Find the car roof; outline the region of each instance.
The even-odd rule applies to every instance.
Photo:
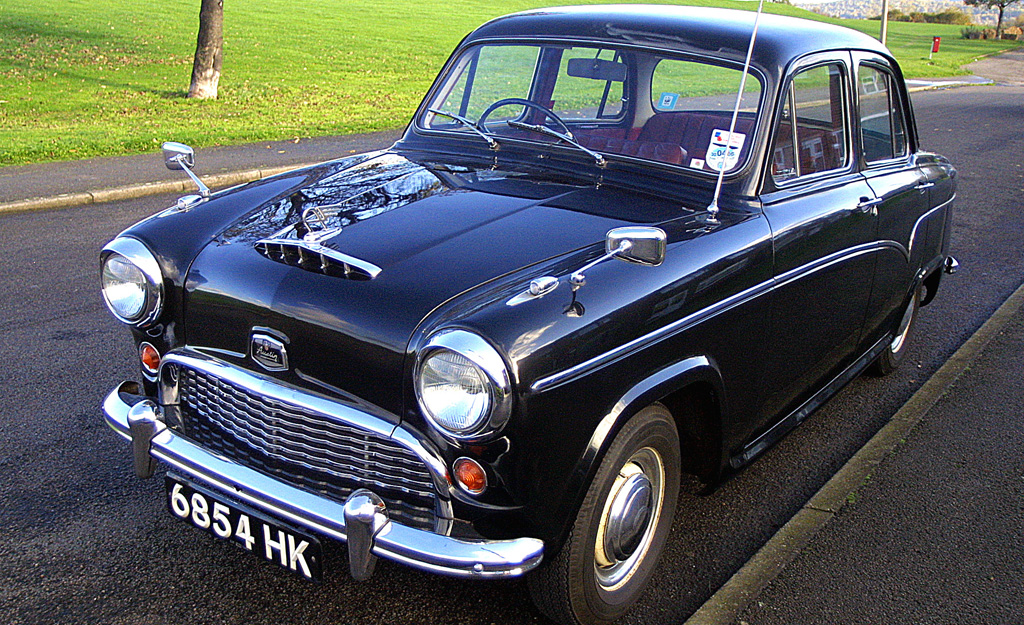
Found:
[[[591,5],[546,8],[520,12],[491,20],[468,35],[463,45],[483,39],[520,38],[561,38],[595,40],[616,44],[667,49],[682,52],[696,53],[740,61],[744,60],[755,17],[755,12],[715,8],[657,5]],[[887,49],[872,37],[851,29],[820,22],[765,13],[761,19],[752,63],[776,75],[791,60],[809,53],[831,49],[859,49],[873,51],[891,57]]]

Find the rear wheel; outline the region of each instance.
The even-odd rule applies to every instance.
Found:
[[[921,291],[919,287],[913,292],[901,318],[892,342],[886,346],[882,353],[869,368],[869,373],[878,376],[887,375],[899,367],[906,355],[908,343],[913,330],[919,308],[921,296]]]
[[[642,410],[629,420],[612,442],[590,486],[565,545],[552,561],[528,577],[528,584],[535,603],[545,615],[560,623],[588,625],[610,622],[624,615],[639,597],[657,562],[670,529],[678,498],[680,475],[679,437],[672,416],[664,406],[656,404]]]

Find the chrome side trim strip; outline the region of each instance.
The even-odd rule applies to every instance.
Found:
[[[567,369],[536,380],[530,386],[531,391],[540,392],[563,384],[605,364],[639,350],[653,343],[691,328],[715,316],[798,279],[857,256],[888,248],[895,249],[909,258],[909,253],[899,242],[886,240],[863,244],[842,250],[786,272],[772,279],[759,283],[724,300],[690,314],[669,324]]]
[[[535,381],[530,387],[533,392],[543,391],[565,383],[607,362],[627,355],[631,352],[639,350],[656,341],[670,336],[696,325],[711,317],[770,291],[774,288],[774,280],[768,280],[751,287],[715,304],[690,314],[669,324],[570,368]]]
[[[909,259],[909,253],[905,247],[898,242],[890,240],[884,240],[862,244],[844,249],[778,275],[775,279],[776,286],[783,286],[803,277],[828,268],[845,261],[865,254],[888,248],[895,249]]]
[[[277,517],[337,540],[347,541],[344,504],[322,498],[221,458],[176,435],[168,428],[154,434],[150,442],[150,455],[175,469],[219,490],[228,496]],[[463,540],[408,527],[392,521],[374,537],[372,553],[422,570],[459,577],[494,578],[519,576],[540,564],[543,556],[544,542],[538,539],[526,537],[508,540],[488,541]],[[106,422],[116,433],[128,440],[133,440],[127,417],[131,408],[120,396],[120,391],[129,392],[138,385],[126,382],[108,395],[103,406]]]
[[[908,249],[912,252],[919,226],[923,221],[933,213],[950,205],[956,198],[956,193],[949,200],[931,209],[919,217],[916,221],[912,229],[908,244]]]

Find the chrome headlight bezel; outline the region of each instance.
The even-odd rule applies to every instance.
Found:
[[[417,401],[421,412],[433,428],[446,438],[461,443],[481,442],[497,435],[508,421],[512,410],[512,387],[510,375],[503,359],[499,353],[492,345],[475,333],[459,329],[450,329],[433,334],[418,352],[414,369],[413,384]],[[487,383],[488,395],[488,405],[481,416],[465,428],[457,430],[451,429],[438,420],[424,399],[421,386],[424,365],[435,355],[443,351],[454,353],[466,359],[477,369]]]
[[[100,259],[101,290],[105,304],[113,315],[120,321],[128,325],[141,328],[151,324],[161,315],[164,299],[163,276],[155,256],[144,244],[136,239],[127,237],[118,237],[102,248]],[[102,276],[107,263],[114,256],[120,257],[136,267],[142,274],[143,280],[139,287],[143,291],[144,302],[140,312],[131,316],[122,315],[111,302],[106,289],[102,284]]]

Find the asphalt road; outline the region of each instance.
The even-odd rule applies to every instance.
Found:
[[[0,385],[4,398],[0,416],[0,623],[126,623],[149,625],[187,623],[397,623],[515,623],[544,622],[530,606],[523,581],[473,582],[436,577],[382,561],[370,582],[354,583],[346,576],[343,546],[330,549],[326,581],[312,585],[183,524],[164,510],[163,479],[137,480],[131,472],[127,446],[101,423],[100,402],[120,380],[136,376],[128,335],[105,310],[98,292],[97,250],[122,228],[172,202],[172,197],[158,196],[133,201],[0,217]],[[962,267],[960,274],[945,281],[936,302],[923,309],[907,364],[886,379],[859,378],[779,444],[708,497],[682,496],[665,557],[632,623],[678,623],[685,619],[743,564],[912,394],[1021,282],[1024,271],[1024,127],[1024,88],[986,87],[914,94],[918,125],[924,146],[952,157],[962,176],[952,244]]]

